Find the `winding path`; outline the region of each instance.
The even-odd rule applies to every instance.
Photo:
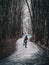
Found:
[[[43,61],[42,60],[43,60],[42,56],[43,57],[43,52],[42,49],[39,47],[38,46],[31,42],[28,39],[27,48],[26,48],[23,46],[23,40],[24,40],[24,37],[23,37],[17,40],[17,42],[16,42],[16,48],[17,50],[12,55],[0,61],[0,65],[32,65],[33,64],[33,65],[39,65],[43,63]],[[42,60],[41,60],[42,59]],[[45,59],[44,59],[45,60]]]

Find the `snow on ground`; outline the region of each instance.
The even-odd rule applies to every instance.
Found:
[[[23,43],[24,37],[23,37],[19,39],[18,39],[16,43],[16,49],[17,49],[15,53],[8,57],[9,60],[15,62],[13,61],[18,61],[18,60],[22,61],[26,59],[30,59],[36,52],[37,54],[39,50],[37,46],[33,43],[28,40],[27,44],[27,48],[25,48],[25,46],[23,46],[24,41]]]
[[[42,53],[42,52],[41,48],[36,45],[32,42],[31,43],[29,39],[27,43],[27,47],[26,49],[24,45],[23,47],[24,36],[21,37],[23,38],[18,39],[16,42],[16,50],[13,54],[6,58],[0,61],[0,65],[14,65],[15,62],[15,65],[26,65],[26,62],[30,63],[29,62],[33,64],[34,65],[35,63],[35,65],[40,62],[41,57]],[[29,34],[28,38],[30,39],[31,36]],[[29,63],[28,65],[30,65]],[[37,61],[38,61],[38,62],[37,63]]]

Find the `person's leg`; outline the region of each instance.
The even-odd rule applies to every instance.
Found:
[[[27,39],[25,43],[25,48],[27,48]]]

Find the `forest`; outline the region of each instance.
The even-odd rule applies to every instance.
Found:
[[[49,44],[49,7],[48,9],[49,5],[49,1],[47,0],[31,0],[31,5],[33,14],[32,19],[32,28],[33,34],[35,38],[36,43],[37,42],[38,42],[39,40],[42,45],[44,44],[46,46],[48,46]]]
[[[42,45],[45,47],[49,48],[49,0],[30,0],[31,4],[31,8],[32,12],[31,14],[30,8],[28,2],[28,0],[0,0],[0,58],[2,58],[9,55],[10,54],[14,51],[15,47],[15,41],[23,35],[23,34],[22,30],[23,32],[22,27],[22,17],[23,11],[22,10],[24,2],[28,3],[27,4],[30,15],[32,26],[32,36],[31,41],[37,43],[39,42],[41,46]]]

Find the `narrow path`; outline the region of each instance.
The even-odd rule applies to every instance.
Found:
[[[27,47],[26,49],[23,45],[23,43],[24,37],[23,37],[19,39],[18,40],[16,43],[16,48],[17,50],[10,56],[0,61],[0,65],[15,65],[13,64],[18,65],[32,65],[30,64],[37,65],[38,64],[39,65],[39,62],[42,63],[41,59],[43,54],[43,52],[41,48],[40,48],[36,45],[28,40]]]

